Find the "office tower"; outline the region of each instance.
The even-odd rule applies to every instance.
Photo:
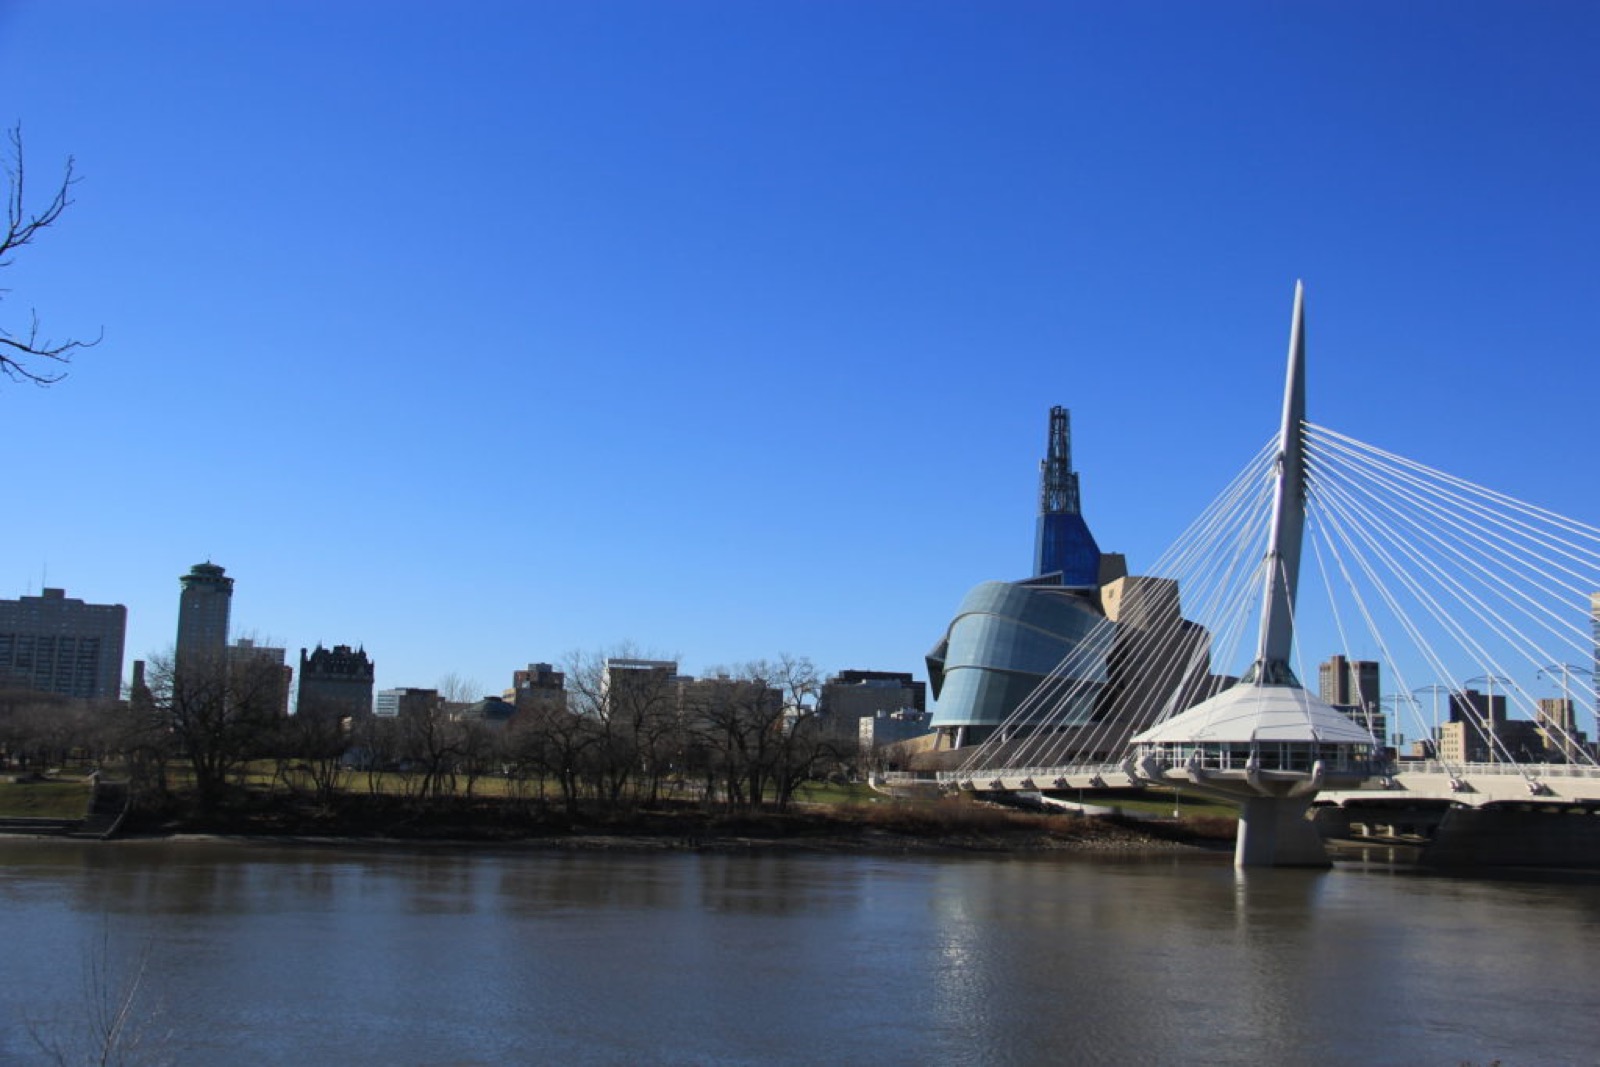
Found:
[[[242,638],[227,648],[228,662],[234,695],[259,695],[258,706],[269,707],[281,715],[287,715],[294,669],[286,664],[286,648],[258,645],[253,639]]]
[[[563,672],[556,671],[550,663],[530,663],[525,670],[514,671],[513,687],[504,694],[515,706],[518,714],[540,711],[557,711],[566,709],[565,677]]]
[[[1505,741],[1501,734],[1507,721],[1506,698],[1503,694],[1487,694],[1469,688],[1449,693],[1449,721],[1441,727],[1441,757],[1447,760],[1459,760],[1463,762],[1496,762],[1504,753]]]
[[[225,659],[228,640],[229,619],[234,579],[225,576],[224,568],[208,562],[194,565],[180,580],[182,586],[175,656],[178,663],[208,660],[220,662]]]
[[[856,719],[903,712],[915,713],[919,720],[926,709],[925,683],[913,679],[912,673],[862,670],[844,670],[826,680],[820,694],[818,708],[820,714],[837,719]]]
[[[376,694],[373,714],[378,717],[391,719],[423,717],[439,709],[441,701],[438,689],[405,687],[382,690]]]
[[[1388,727],[1386,716],[1381,710],[1380,665],[1374,661],[1352,661],[1341,655],[1335,655],[1320,664],[1318,673],[1320,698],[1340,711],[1353,721],[1369,730],[1380,745],[1387,744]]]
[[[628,707],[653,704],[669,694],[675,700],[679,683],[690,680],[679,674],[677,661],[635,659],[631,658],[607,658],[604,663],[599,695],[602,702],[609,707]]]
[[[0,601],[0,687],[25,689],[82,699],[116,699],[120,694],[127,611],[124,605],[98,605],[66,597],[63,588],[44,588],[41,596]]]
[[[1584,751],[1584,735],[1578,731],[1573,699],[1564,698],[1542,698],[1537,700],[1535,718],[1536,730],[1542,746],[1544,758],[1552,762],[1572,763],[1581,761]]]

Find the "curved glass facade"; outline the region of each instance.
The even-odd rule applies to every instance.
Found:
[[[966,594],[942,641],[926,658],[938,707],[932,723],[935,728],[968,728],[969,740],[980,740],[1009,716],[1020,703],[1103,619],[1091,596],[1057,586],[992,581],[981,584]],[[1095,672],[1083,680],[1104,683],[1105,663],[1100,660],[1085,669]],[[1081,720],[1087,720],[1092,708],[1081,710]]]

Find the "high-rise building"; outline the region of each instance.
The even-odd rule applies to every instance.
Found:
[[[192,567],[189,573],[179,578],[182,586],[175,656],[178,663],[206,659],[220,662],[225,659],[228,640],[229,620],[234,579],[226,577],[224,568],[208,561]]]
[[[1485,694],[1473,688],[1450,692],[1449,722],[1466,722],[1472,724],[1497,724],[1505,721],[1507,717],[1506,695],[1502,694]]]
[[[1449,693],[1449,721],[1441,727],[1440,749],[1442,759],[1469,762],[1496,762],[1503,756],[1504,741],[1501,728],[1507,722],[1506,697],[1502,694],[1487,694],[1470,688]]]
[[[678,673],[677,661],[651,660],[628,658],[608,658],[604,662],[600,697],[608,702],[649,697],[668,690],[673,684],[686,679]]]
[[[98,605],[66,597],[63,588],[44,588],[41,596],[0,601],[0,687],[14,687],[82,699],[116,699],[120,694],[127,611],[124,605]]]
[[[373,715],[382,718],[403,718],[422,717],[440,708],[440,695],[437,689],[408,687],[383,690],[377,693]]]
[[[842,671],[826,680],[821,691],[817,710],[822,715],[838,720],[863,718],[909,711],[920,714],[926,710],[926,684],[915,680],[910,672],[893,672],[850,669]]]
[[[519,715],[537,711],[565,710],[566,706],[565,677],[563,672],[556,671],[550,663],[530,663],[525,670],[514,671],[513,686],[504,695],[505,699],[513,703]]]
[[[1386,716],[1382,711],[1380,685],[1380,664],[1375,661],[1362,660],[1352,661],[1341,655],[1334,655],[1319,665],[1319,697],[1357,724],[1369,730],[1380,745],[1387,744],[1388,728]]]
[[[338,719],[363,717],[373,713],[373,691],[375,667],[363,649],[354,649],[346,645],[336,645],[330,650],[319,644],[308,654],[307,649],[301,648],[299,692],[296,714],[330,716]]]
[[[671,705],[677,714],[690,718],[714,721],[736,708],[741,716],[754,714],[756,719],[773,722],[784,713],[784,695],[781,690],[756,679],[732,677],[722,674],[711,678],[675,676],[670,679],[667,692],[671,695]],[[649,705],[636,702],[632,708],[626,703],[619,705],[624,712],[649,710]]]
[[[1576,762],[1582,758],[1584,737],[1577,728],[1574,704],[1570,698],[1541,698],[1537,700],[1535,723],[1547,758],[1554,762]]]
[[[251,638],[241,638],[227,648],[228,667],[232,680],[232,690],[236,697],[248,695],[261,707],[271,707],[281,715],[287,715],[294,669],[286,664],[286,648],[259,645]]]

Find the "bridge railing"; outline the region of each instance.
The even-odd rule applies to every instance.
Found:
[[[968,781],[984,781],[1000,778],[1024,780],[1031,779],[1041,788],[1053,788],[1053,783],[1060,778],[1102,778],[1109,784],[1127,785],[1127,773],[1120,762],[1034,767],[984,768],[937,772],[937,781],[946,784],[958,784]]]
[[[1032,779],[1040,789],[1053,788],[1056,779],[1067,778],[1086,780],[1099,777],[1109,786],[1127,785],[1127,773],[1122,763],[1089,764],[1010,768],[983,768],[935,772],[884,772],[876,777],[887,783],[936,782],[942,785],[957,786],[968,781],[985,782],[998,778],[1017,780]],[[1514,776],[1537,779],[1556,779],[1560,778],[1600,780],[1600,767],[1582,764],[1446,763],[1434,760],[1400,760],[1390,764],[1373,764],[1373,776],[1435,775],[1457,779],[1475,776]]]
[[[1600,779],[1600,767],[1586,764],[1551,764],[1475,763],[1457,764],[1431,760],[1401,760],[1396,762],[1394,773],[1397,777],[1406,774],[1429,774],[1460,778],[1474,776],[1501,775],[1540,778],[1567,778]]]

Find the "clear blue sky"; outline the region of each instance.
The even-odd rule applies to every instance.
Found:
[[[698,670],[791,651],[824,666],[916,670],[969,586],[1027,572],[1047,407],[1071,407],[1086,517],[1105,550],[1126,552],[1135,571],[1160,553],[1275,430],[1294,279],[1306,279],[1313,420],[1592,523],[1600,358],[1600,6],[1588,3],[575,2],[0,2],[0,122],[22,121],[35,182],[72,154],[84,179],[61,225],[0,275],[3,323],[16,330],[36,307],[48,333],[105,336],[50,390],[0,383],[6,469],[0,596],[64,585],[69,595],[129,606],[129,659],[171,647],[180,573],[209,558],[235,575],[234,628],[288,645],[362,643],[377,660],[379,685],[430,685],[451,671],[498,691],[520,665],[629,641]]]

